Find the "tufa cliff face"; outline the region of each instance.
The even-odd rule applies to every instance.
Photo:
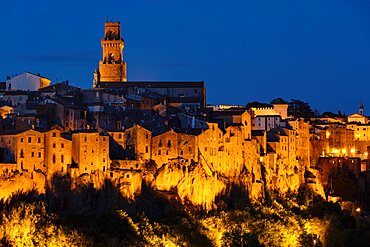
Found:
[[[210,209],[214,208],[214,204],[216,197],[226,189],[226,183],[215,176],[208,176],[202,166],[198,165],[190,166],[182,166],[175,162],[162,166],[154,180],[152,186],[158,190],[163,191],[173,191],[177,193],[183,202],[188,201],[194,205],[203,208]]]

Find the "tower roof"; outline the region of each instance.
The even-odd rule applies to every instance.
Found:
[[[362,102],[361,100],[360,107],[358,108],[363,109],[364,109],[364,107]]]

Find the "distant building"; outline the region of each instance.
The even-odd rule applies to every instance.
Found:
[[[39,89],[50,85],[51,80],[38,74],[34,74],[29,72],[26,72],[19,75],[9,78],[6,82],[6,88],[8,91],[13,90],[27,90],[34,91]]]

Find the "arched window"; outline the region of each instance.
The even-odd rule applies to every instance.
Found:
[[[114,55],[115,54],[109,53],[108,58],[108,63],[110,64],[114,63],[115,60]]]

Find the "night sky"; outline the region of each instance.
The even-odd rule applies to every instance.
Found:
[[[321,112],[329,110],[335,112],[339,109],[348,114],[357,111],[361,99],[365,106],[365,113],[370,114],[370,6],[369,0],[232,0],[202,0],[111,1],[90,1],[0,0],[0,80],[5,80],[6,76],[26,71],[40,73],[56,82],[68,79],[72,84],[86,88],[92,85],[93,73],[101,56],[100,40],[103,35],[104,21],[120,21],[125,42],[125,56],[129,80],[193,80],[206,82],[208,104],[244,104],[255,100],[268,102],[277,97],[288,99],[295,98],[306,101]]]

